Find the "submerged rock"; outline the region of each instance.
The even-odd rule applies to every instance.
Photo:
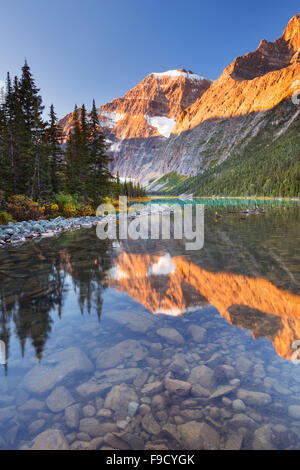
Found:
[[[65,417],[66,425],[71,429],[77,429],[79,425],[80,408],[78,404],[77,404],[70,406],[65,409]]]
[[[82,410],[84,417],[92,417],[96,414],[96,410],[93,405],[87,404],[89,405],[84,406]]]
[[[141,422],[143,429],[150,434],[156,435],[160,433],[160,427],[158,423],[154,418],[151,413],[148,413],[144,415]]]
[[[215,388],[215,386],[214,371],[208,367],[204,365],[200,366],[197,366],[193,368],[189,377],[188,380],[191,384],[198,384],[202,386],[207,389],[211,390]]]
[[[201,449],[213,450],[218,449],[220,445],[220,441],[218,432],[211,426],[204,422],[190,421],[177,427],[181,435],[181,440],[182,448],[196,450]]]
[[[128,404],[128,416],[132,417],[135,416],[136,413],[139,407],[139,404],[136,402],[133,401]]]
[[[210,397],[208,398],[212,399],[227,395],[231,393],[236,387],[233,385],[224,385],[219,387],[210,395]]]
[[[289,416],[297,420],[300,420],[300,405],[290,405],[288,408],[288,412]]]
[[[209,397],[211,394],[211,392],[205,388],[203,387],[199,384],[195,384],[194,386],[193,384],[191,391],[191,395],[194,397]]]
[[[97,413],[97,417],[99,417],[103,419],[101,420],[106,419],[110,419],[112,415],[112,411],[108,409],[102,408],[104,409],[100,409]]]
[[[80,424],[79,428],[81,432],[86,433],[92,437],[99,437],[103,436],[109,432],[116,432],[118,429],[116,424],[107,422],[100,422],[95,418],[84,418],[80,420]]]
[[[248,405],[257,406],[262,406],[267,405],[272,402],[271,401],[271,397],[269,394],[261,392],[257,392],[244,389],[239,389],[237,393],[237,397],[242,400]]]
[[[105,383],[99,383],[92,380],[89,381],[80,385],[76,388],[77,393],[82,397],[85,398],[89,398],[95,395],[100,394],[110,389],[111,388],[111,384]]]
[[[126,418],[128,413],[128,406],[130,402],[138,402],[138,397],[134,390],[123,384],[121,385],[114,386],[108,394],[105,400],[104,407],[115,411],[117,417],[120,419]]]
[[[108,369],[101,371],[97,371],[95,375],[99,383],[117,384],[122,383],[132,382],[133,379],[138,376],[141,371],[141,369],[134,367],[126,368],[122,369],[116,368],[112,369]]]
[[[157,334],[171,344],[178,345],[182,344],[184,343],[184,339],[183,337],[176,329],[172,328],[161,328],[156,331]]]
[[[225,449],[228,450],[240,450],[242,446],[243,440],[243,436],[242,434],[234,433],[232,434],[230,434],[226,442]]]
[[[48,407],[51,411],[55,413],[59,412],[63,410],[69,406],[74,403],[74,399],[70,393],[65,387],[61,386],[59,386],[54,389],[48,397],[46,401],[46,403]]]
[[[232,402],[232,407],[234,411],[244,411],[246,407],[244,403],[241,399],[237,399]]]
[[[241,356],[237,359],[236,363],[236,367],[240,374],[242,375],[248,372],[253,365],[253,364],[247,357]]]
[[[163,390],[163,384],[160,382],[156,381],[156,382],[149,383],[144,386],[141,391],[141,394],[144,396],[150,396],[155,395],[159,393]]]
[[[245,414],[241,413],[237,413],[233,418],[227,422],[228,427],[233,430],[236,430],[242,427],[244,427],[247,429],[252,429],[256,427],[257,427],[256,422],[251,418]]]
[[[134,332],[145,333],[151,329],[154,325],[156,321],[153,315],[151,315],[147,312],[135,312],[132,310],[128,311],[120,311],[116,312],[114,311],[110,312],[110,320],[112,320],[119,324],[124,326]]]
[[[46,424],[46,420],[44,419],[38,419],[40,420],[33,421],[30,425],[28,429],[29,434],[34,435],[35,435],[42,430],[42,429],[45,425]]]
[[[192,385],[189,383],[184,381],[178,380],[174,380],[167,378],[166,378],[164,382],[165,387],[167,391],[173,394],[180,396],[184,396],[189,395]]]
[[[174,357],[174,358],[169,366],[169,370],[173,372],[174,373],[176,377],[182,378],[186,378],[190,372],[189,367],[186,361],[185,356],[186,355],[176,353]]]
[[[203,341],[206,335],[206,329],[195,324],[193,324],[188,327],[187,331],[195,342],[199,342]]]
[[[43,409],[45,405],[44,401],[35,399],[36,398],[32,398],[27,401],[19,407],[19,411],[24,412],[35,412],[39,411]]]
[[[32,445],[31,450],[68,450],[69,448],[67,441],[62,431],[55,429],[48,429],[37,436],[34,440],[33,447]]]
[[[9,407],[1,408],[0,411],[0,422],[6,422],[16,415],[16,407],[14,406],[7,406]]]
[[[80,372],[87,373],[93,371],[93,365],[84,353],[78,348],[74,347],[53,354],[48,357],[46,361],[46,365],[36,365],[26,374],[19,386],[26,389],[30,393],[42,394],[51,390],[57,385],[73,374]]]
[[[130,339],[131,340],[126,340],[100,353],[97,359],[96,366],[99,369],[108,369],[112,368],[116,366],[122,362],[126,362],[129,360],[135,361],[137,362],[145,358],[147,354],[145,349],[139,341],[134,340]]]
[[[121,437],[120,438],[121,434],[113,433],[108,433],[108,434],[104,436],[104,442],[108,445],[115,449],[120,450],[128,450],[131,448],[130,447]]]
[[[265,425],[260,428],[256,430],[255,429],[254,436],[253,444],[252,446],[253,450],[275,450],[275,448],[272,442],[273,434],[272,430],[270,425]]]

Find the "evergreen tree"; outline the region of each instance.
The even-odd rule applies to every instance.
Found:
[[[66,164],[66,181],[67,191],[71,194],[81,194],[83,185],[82,182],[82,175],[80,174],[81,166],[80,158],[81,140],[81,131],[77,106],[75,106],[72,116],[72,129],[70,133],[68,138],[65,156]]]
[[[89,155],[88,176],[88,193],[96,205],[98,205],[103,197],[108,196],[110,192],[112,180],[112,176],[108,168],[110,158],[107,154],[107,147],[104,136],[100,129],[99,123],[99,119],[94,99],[93,101],[92,109],[89,117],[90,143],[89,147],[90,151]]]
[[[41,104],[41,97],[37,96],[33,101],[34,120],[31,134],[34,144],[34,169],[32,179],[30,198],[37,200],[46,200],[49,198],[50,188],[50,174],[49,161],[47,151],[45,135],[46,124],[42,118],[42,113],[44,108]]]
[[[120,181],[119,172],[117,172],[114,187],[114,197],[117,198],[121,195],[122,195],[122,186]]]
[[[82,184],[81,191],[81,195],[84,201],[88,200],[89,193],[88,189],[89,183],[89,176],[90,178],[89,171],[90,155],[89,141],[90,137],[89,126],[86,109],[84,103],[81,108],[80,117],[80,128],[81,132],[80,147],[80,169]]]
[[[57,193],[64,188],[64,173],[63,160],[62,139],[63,139],[61,127],[57,124],[57,118],[56,114],[54,110],[54,105],[51,103],[49,116],[50,120],[46,133],[46,139],[48,147],[49,155],[50,163],[49,161],[50,171],[50,181],[51,189],[53,193]]]
[[[17,152],[17,176],[16,193],[34,196],[36,188],[39,184],[39,163],[40,158],[39,149],[39,141],[44,127],[41,116],[43,111],[42,100],[39,94],[39,90],[36,86],[29,67],[26,60],[22,70],[22,76],[19,84],[15,79],[15,88],[14,92],[16,101],[19,101],[20,107],[17,116]]]
[[[65,153],[62,147],[62,129],[59,127],[53,104],[50,108],[49,124],[43,118],[43,112],[44,108],[40,94],[28,65],[25,60],[20,80],[16,76],[12,84],[9,73],[7,77],[5,100],[2,92],[0,107],[0,188],[2,195],[6,198],[12,195],[26,195],[37,201],[49,201],[53,195],[62,191],[78,196],[81,202],[92,202],[97,206],[103,197],[122,193],[124,188],[118,177],[115,185],[109,170],[109,158],[105,138],[100,129],[98,114],[94,100],[90,115],[83,104],[79,111],[76,105],[72,117],[71,130],[68,136]],[[130,193],[135,192],[132,187]]]

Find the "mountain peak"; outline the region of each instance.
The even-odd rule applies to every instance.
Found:
[[[227,69],[232,78],[238,81],[241,80],[251,80],[258,77],[263,76],[270,72],[277,71],[287,67],[292,64],[299,62],[300,36],[300,15],[298,14],[293,17],[289,22],[282,36],[275,40],[274,42],[270,42],[265,39],[261,41],[257,49],[253,52],[249,52],[243,56],[237,57],[231,65]]]
[[[296,14],[298,15],[293,16],[289,22],[284,32],[283,37],[285,41],[289,41],[291,45],[295,51],[299,50],[300,46],[300,14]]]

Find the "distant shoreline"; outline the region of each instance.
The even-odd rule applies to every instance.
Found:
[[[192,199],[231,199],[252,200],[268,200],[289,201],[300,201],[300,197],[281,197],[275,196],[273,197],[257,196],[206,196],[193,196]],[[148,197],[150,198],[148,199],[177,199],[184,198],[185,195],[177,196],[165,195],[152,195]]]

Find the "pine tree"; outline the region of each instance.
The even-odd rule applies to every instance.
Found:
[[[119,172],[117,172],[115,180],[114,189],[114,197],[117,198],[121,195],[122,195],[122,186],[120,181]]]
[[[108,167],[110,158],[107,154],[107,148],[104,136],[100,129],[96,106],[94,100],[91,113],[87,114],[85,106],[81,106],[80,113],[76,105],[73,113],[71,131],[67,139],[66,152],[62,148],[62,130],[58,125],[53,104],[50,108],[49,123],[45,122],[43,115],[44,106],[27,62],[25,60],[20,81],[16,76],[12,84],[9,73],[7,77],[6,92],[4,102],[0,103],[0,189],[5,198],[17,194],[27,195],[38,201],[49,201],[54,194],[63,190],[68,192],[72,195],[78,195],[82,203],[91,200],[97,206],[103,197],[111,195],[116,188],[118,193],[124,189],[118,178],[115,186],[113,180]]]
[[[41,97],[37,96],[34,100],[34,118],[32,130],[32,136],[34,144],[34,169],[32,178],[30,198],[40,201],[41,199],[46,200],[49,198],[50,186],[50,175],[49,162],[45,138],[46,123],[42,120],[42,113],[44,108],[41,104]]]
[[[69,135],[65,154],[66,166],[66,170],[67,190],[70,194],[75,195],[81,194],[83,186],[82,181],[82,175],[80,174],[81,166],[80,158],[81,140],[81,131],[78,113],[78,109],[76,104],[72,116],[72,129]]]
[[[42,118],[42,114],[44,109],[41,96],[39,94],[39,90],[36,86],[29,67],[26,61],[22,69],[22,76],[19,84],[16,79],[14,92],[16,109],[15,107],[17,134],[17,157],[16,161],[17,169],[16,193],[27,194],[33,197],[40,197],[41,187],[41,150],[40,145],[44,134],[45,124]]]
[[[21,106],[19,98],[19,84],[17,76],[14,79],[14,86],[11,85],[10,75],[8,71],[7,75],[6,90],[6,98],[4,107],[6,126],[4,133],[4,137],[6,149],[6,157],[10,168],[6,183],[6,194],[9,195],[14,194],[18,191],[17,182],[17,147],[18,137],[21,138],[21,129],[22,115]]]
[[[0,108],[0,201],[8,191],[8,183],[10,180],[10,172],[8,155],[7,138],[7,126],[5,110],[5,105],[1,103]]]
[[[51,103],[49,117],[50,119],[48,127],[46,131],[46,140],[48,147],[49,155],[50,177],[50,181],[51,189],[52,193],[57,193],[64,188],[65,183],[64,178],[64,172],[63,155],[62,142],[63,138],[62,131],[61,127],[57,124],[57,118],[56,114],[54,110],[54,105]]]
[[[89,115],[90,125],[89,127],[90,131],[90,159],[88,167],[88,171],[89,175],[88,180],[88,192],[95,205],[98,205],[103,197],[108,196],[111,188],[112,180],[112,176],[108,168],[109,163],[111,159],[107,154],[107,147],[104,135],[103,134],[100,129],[99,123],[99,119],[95,103],[93,99],[92,109]]]
[[[84,103],[81,108],[80,117],[80,128],[81,132],[80,151],[80,169],[82,184],[81,191],[81,195],[83,200],[87,201],[89,194],[89,189],[88,191],[89,183],[89,173],[90,151],[89,145],[90,135],[89,126],[87,114],[86,109]]]

